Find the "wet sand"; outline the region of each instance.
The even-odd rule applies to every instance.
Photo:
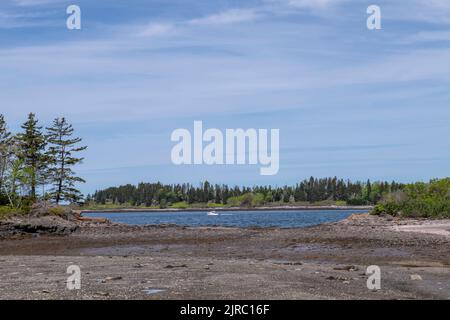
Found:
[[[92,224],[84,222],[78,231],[68,236],[42,236],[0,241],[0,299],[450,299],[450,238],[445,234],[414,232],[401,227],[427,225],[427,220],[401,220],[363,215],[355,215],[343,221],[306,228],[289,229],[227,228],[214,227],[190,228],[175,226],[129,226],[114,224]],[[66,289],[67,267],[73,263],[81,267],[81,290]],[[381,269],[381,289],[374,291],[367,289],[366,267],[377,264]],[[440,225],[450,225],[449,220],[441,221]]]

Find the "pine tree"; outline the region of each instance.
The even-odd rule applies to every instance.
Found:
[[[34,113],[29,113],[27,121],[20,127],[25,131],[17,135],[19,149],[17,154],[18,159],[22,161],[27,173],[29,174],[29,186],[30,190],[29,194],[32,202],[36,200],[36,189],[38,184],[48,165],[44,152],[46,144],[46,139],[42,132],[42,127],[38,125],[38,121],[36,118]]]
[[[75,176],[75,172],[70,168],[82,162],[84,158],[79,158],[74,156],[75,153],[85,150],[86,146],[79,147],[75,146],[83,140],[80,138],[72,138],[74,130],[71,124],[68,123],[65,118],[56,118],[53,123],[52,127],[47,127],[47,140],[50,145],[46,154],[50,162],[49,173],[49,178],[53,187],[50,191],[50,197],[58,204],[62,201],[77,202],[82,199],[81,193],[76,187],[76,183],[82,183],[86,182],[82,178]]]

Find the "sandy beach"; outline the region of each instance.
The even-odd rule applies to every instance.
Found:
[[[433,221],[354,215],[343,221],[304,228],[289,229],[269,228],[230,228],[212,227],[192,228],[168,225],[164,226],[129,226],[117,224],[97,224],[83,221],[78,230],[66,236],[39,235],[0,240],[0,299],[450,299],[450,220]],[[377,264],[381,269],[381,289],[375,291],[367,289],[366,267]],[[74,264],[81,268],[81,290],[68,290],[66,268]]]

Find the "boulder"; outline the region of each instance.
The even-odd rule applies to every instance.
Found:
[[[47,201],[40,201],[33,204],[29,213],[29,217],[34,217],[55,216],[60,217],[67,220],[77,220],[74,212],[71,208],[64,206],[59,206]]]

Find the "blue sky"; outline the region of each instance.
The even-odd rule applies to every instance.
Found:
[[[67,117],[90,148],[85,153],[86,161],[76,169],[89,182],[81,188],[86,192],[107,186],[144,181],[189,182],[208,181],[241,185],[266,184],[292,184],[311,175],[359,179],[412,181],[448,176],[450,166],[450,0],[367,1],[353,0],[130,0],[126,1],[102,0],[2,0],[0,6],[0,110],[6,117],[12,129],[16,131],[28,112],[34,111],[44,124],[59,116]],[[192,128],[194,120],[202,120],[205,127],[226,128],[280,128],[280,172],[275,176],[259,176],[259,166],[173,166],[170,159],[171,133],[176,128]],[[378,4],[382,11],[382,30],[369,31],[366,27],[366,10],[369,4]],[[66,7],[71,4],[80,5],[82,13],[82,30],[66,30]]]

